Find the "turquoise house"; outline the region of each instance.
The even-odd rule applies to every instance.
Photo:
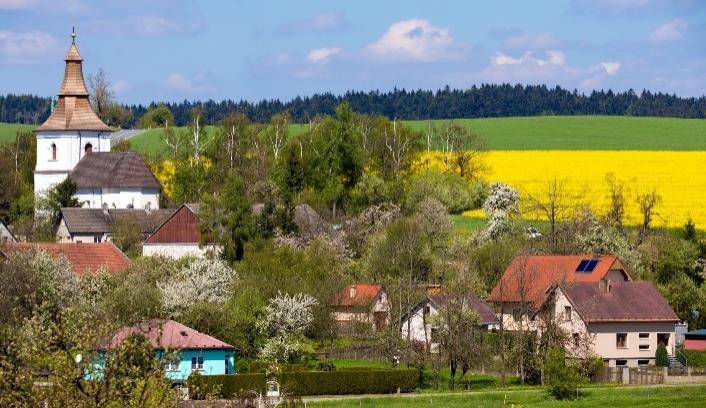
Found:
[[[195,330],[173,320],[161,319],[151,319],[129,327],[124,327],[114,335],[112,345],[116,346],[130,335],[137,334],[143,335],[150,343],[158,358],[162,358],[166,353],[173,354],[178,358],[172,361],[164,360],[165,376],[175,382],[184,382],[193,372],[197,371],[202,375],[212,375],[235,374],[234,361],[235,348],[228,344],[217,339]]]

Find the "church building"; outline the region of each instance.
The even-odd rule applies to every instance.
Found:
[[[35,129],[37,141],[37,160],[34,175],[35,196],[40,196],[70,175],[78,185],[78,198],[86,208],[141,208],[149,206],[154,209],[159,208],[159,199],[160,185],[140,156],[135,153],[110,153],[112,130],[94,112],[89,102],[89,94],[85,84],[82,69],[82,59],[75,42],[76,33],[72,32],[72,43],[65,58],[65,72],[58,94],[58,100],[49,117],[42,125]]]

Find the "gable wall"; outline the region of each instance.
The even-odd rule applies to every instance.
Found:
[[[198,227],[198,219],[187,207],[182,206],[173,216],[156,231],[153,235],[149,237],[146,243],[150,244],[165,243],[198,243],[200,238]]]

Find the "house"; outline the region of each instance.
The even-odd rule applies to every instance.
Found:
[[[112,208],[144,208],[148,205],[152,208],[159,208],[159,194],[161,187],[141,157],[135,153],[110,152],[112,131],[94,112],[89,102],[89,94],[85,85],[82,69],[83,60],[76,45],[76,34],[72,32],[72,42],[65,57],[65,68],[63,80],[59,89],[57,102],[46,121],[35,129],[37,144],[37,156],[34,174],[34,187],[36,196],[43,196],[47,190],[70,176],[77,184],[77,197],[87,208],[100,208],[105,204]]]
[[[174,361],[165,362],[165,376],[175,382],[184,382],[194,371],[202,375],[212,375],[235,374],[234,357],[235,348],[231,345],[172,320],[162,319],[151,319],[132,326],[122,328],[114,335],[111,343],[106,352],[116,347],[129,336],[136,334],[144,336],[150,343],[157,357],[162,358],[166,352],[176,353],[178,358]]]
[[[687,332],[685,336],[683,347],[687,350],[693,350],[706,351],[706,329],[700,329]]]
[[[200,247],[200,234],[198,224],[198,218],[199,204],[183,204],[169,217],[147,238],[143,244],[143,256],[153,256],[157,255],[169,257],[177,259],[183,257],[191,256],[196,257],[202,257],[209,251],[218,251],[216,246]]]
[[[495,314],[489,306],[477,297],[471,294],[464,295],[463,297],[455,297],[444,294],[431,294],[426,297],[402,316],[401,323],[401,334],[404,339],[427,343],[431,343],[432,350],[436,349],[433,341],[437,328],[434,322],[434,316],[438,315],[440,309],[447,305],[450,301],[457,299],[461,302],[463,307],[473,309],[478,316],[478,325],[484,330],[492,331],[499,329],[499,323]]]
[[[370,333],[381,332],[389,325],[390,317],[390,306],[387,294],[383,285],[359,283],[345,286],[342,290],[335,295],[331,304],[333,308],[332,316],[338,328],[340,333],[348,335],[357,335]]]
[[[101,268],[105,268],[109,272],[119,272],[128,268],[130,264],[130,260],[113,244],[109,242],[102,243],[7,243],[0,246],[0,251],[5,257],[10,258],[15,252],[34,248],[44,251],[52,257],[63,257],[67,259],[71,266],[74,273],[78,275],[83,275],[89,273],[94,273]]]
[[[623,366],[634,367],[654,364],[656,348],[660,342],[665,345],[669,354],[673,356],[675,351],[675,326],[679,319],[667,302],[651,282],[639,282],[616,280],[605,282],[564,282],[557,285],[551,290],[544,305],[540,309],[541,321],[545,323],[552,319],[570,336],[569,352],[578,357],[585,357],[587,352],[603,359],[605,364],[610,367]]]
[[[61,208],[59,226],[56,234],[58,242],[73,242],[84,243],[108,241],[111,237],[116,223],[134,224],[143,235],[143,239],[148,236],[172,214],[175,210],[163,209],[156,210],[146,209],[111,209],[106,206],[102,209],[92,208]]]
[[[17,240],[7,226],[1,219],[0,222],[0,243],[9,242],[17,242]]]
[[[70,178],[76,183],[77,191],[76,197],[84,207],[100,209],[106,204],[109,208],[133,208],[158,209],[161,186],[145,162],[139,154],[132,152],[96,152],[84,155],[69,174]]]
[[[490,293],[488,301],[494,304],[503,328],[507,330],[530,329],[536,329],[536,322],[532,318],[541,305],[545,302],[549,290],[558,284],[566,282],[604,282],[627,281],[631,280],[622,263],[616,256],[604,255],[590,255],[546,256],[517,256],[507,268],[500,280]]]

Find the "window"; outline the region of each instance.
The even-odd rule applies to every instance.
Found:
[[[204,361],[202,356],[197,356],[199,357],[192,357],[192,370],[203,370],[203,363]]]
[[[638,367],[644,367],[648,366],[650,361],[645,359],[641,360],[639,360],[637,361]]]
[[[623,367],[627,366],[627,360],[616,360],[616,367]]]
[[[437,342],[438,334],[438,329],[436,328],[431,328],[430,331],[430,341],[434,343],[435,342]]]
[[[639,333],[639,338],[642,339],[649,339],[650,337],[650,333]]]
[[[428,306],[424,306],[423,313],[425,316],[430,314],[430,306],[426,305]]]
[[[579,333],[572,333],[572,336],[574,347],[578,348],[580,344],[580,337]]]
[[[102,242],[102,237],[100,236],[94,236],[94,243],[98,243]]]
[[[224,359],[225,364],[225,368],[224,372],[225,374],[229,374],[229,356],[226,355]]]
[[[570,320],[571,320],[571,306],[564,306],[564,315],[565,319]]]
[[[627,348],[627,333],[616,333],[616,348]]]
[[[164,366],[164,370],[167,371],[178,371],[179,369],[179,363],[178,361],[170,360],[172,361],[167,361]]]
[[[51,148],[51,159],[52,161],[56,161],[57,159],[57,148],[56,144],[52,143]]]
[[[87,143],[85,146],[84,151],[85,153],[89,153],[93,151],[93,147],[91,143]]]
[[[648,350],[650,349],[650,345],[648,344],[639,344],[639,350]]]
[[[521,319],[521,310],[519,309],[513,309],[512,313],[513,319],[515,322],[519,322]]]

